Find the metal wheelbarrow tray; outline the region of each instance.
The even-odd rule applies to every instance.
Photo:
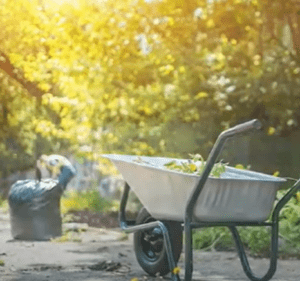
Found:
[[[134,240],[135,252],[138,262],[145,271],[151,275],[159,274],[164,275],[171,272],[172,280],[177,281],[181,280],[176,265],[181,254],[183,235],[184,231],[185,263],[185,270],[184,281],[191,281],[193,269],[192,229],[197,228],[220,226],[225,226],[229,228],[234,239],[243,269],[250,280],[255,281],[266,281],[271,279],[276,270],[277,263],[279,214],[282,208],[300,188],[300,179],[274,207],[277,189],[286,180],[256,172],[227,167],[225,172],[218,178],[209,177],[210,173],[227,139],[236,135],[255,129],[260,129],[261,125],[258,120],[253,120],[228,129],[220,134],[208,158],[201,176],[169,170],[163,165],[173,160],[181,162],[188,160],[153,157],[141,157],[126,155],[102,155],[112,161],[121,173],[126,183],[121,201],[119,218],[121,227],[126,233],[134,232]],[[250,226],[271,227],[271,240],[270,267],[264,276],[258,277],[252,272],[241,240],[237,228],[240,226]],[[126,206],[130,189],[134,191],[144,207],[134,222],[126,220]]]
[[[220,178],[209,177],[206,182],[202,191],[196,203],[193,216],[193,221],[263,221],[267,219],[272,209],[278,187],[286,180],[267,175],[246,170],[241,170],[230,167],[226,167],[226,172],[221,175]],[[143,162],[137,162],[137,156],[121,155],[103,155],[112,161],[120,172],[125,180],[137,196],[143,205],[147,210],[155,219],[168,220],[184,221],[184,213],[188,198],[194,188],[199,182],[200,176],[196,175],[183,173],[167,169],[164,164],[174,160],[179,163],[189,161],[184,159],[178,159],[151,157],[139,157]]]

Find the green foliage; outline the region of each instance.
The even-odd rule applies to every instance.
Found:
[[[231,234],[228,228],[222,227],[217,227],[215,228],[204,228],[200,230],[195,230],[193,234],[193,244],[194,248],[199,249],[206,250],[226,250],[230,249],[234,246],[233,242],[231,238]]]
[[[297,193],[296,196],[292,197],[290,201],[285,205],[280,215],[280,229],[279,227],[280,236],[283,241],[282,250],[287,253],[298,256],[299,258],[300,243],[299,245],[300,237],[300,193]],[[284,196],[285,191],[280,191],[280,197]]]
[[[9,210],[9,206],[8,201],[1,196],[0,197],[0,207],[1,211],[7,213]]]
[[[279,236],[281,240],[279,251],[281,256],[294,256],[299,257],[300,242],[300,193],[299,193],[287,203],[280,214],[279,222]],[[195,231],[193,238],[194,247],[198,249],[210,250],[214,249],[218,250],[231,249],[234,245],[234,243],[229,230],[223,227],[217,227],[213,228],[208,228]],[[245,247],[250,250],[251,254],[258,256],[269,256],[270,252],[271,232],[269,227],[239,227],[238,230]],[[278,201],[287,192],[285,191],[278,191]]]
[[[231,233],[228,228],[220,227],[216,227],[212,228],[207,228],[200,230],[195,231],[193,238],[193,244],[196,249],[209,250],[232,250],[234,247],[234,242]],[[255,255],[264,256],[268,256],[270,251],[270,239],[271,235],[269,229],[260,227],[239,227],[238,230],[240,234],[242,241],[246,248],[250,250],[251,254]]]
[[[98,161],[102,153],[124,152],[139,155],[166,155],[187,153],[180,146],[172,143],[174,129],[179,130],[180,124],[190,128],[195,141],[187,151],[196,151],[200,145],[203,150],[209,148],[220,131],[245,119],[258,118],[262,120],[269,135],[279,134],[283,135],[297,129],[299,119],[299,96],[300,70],[297,31],[293,24],[290,28],[294,42],[289,45],[282,39],[285,34],[282,26],[292,24],[293,20],[285,21],[283,14],[293,18],[296,4],[280,0],[268,1],[240,0],[214,1],[210,3],[200,0],[178,1],[133,1],[129,0],[105,1],[82,1],[77,5],[66,4],[56,5],[42,1],[17,0],[13,1],[1,1],[0,6],[0,125],[0,154],[6,160],[17,156],[17,161],[1,170],[15,170],[18,163],[26,163],[23,168],[34,165],[34,154],[46,153],[65,149]]]
[[[79,1],[79,6],[42,4],[45,1],[14,0],[2,0],[0,4],[0,131],[1,178],[16,170],[21,170],[34,165],[35,154],[55,152],[65,149],[96,161],[102,153],[123,153],[139,155],[177,155],[210,148],[219,132],[245,119],[259,118],[264,124],[266,134],[284,136],[299,128],[300,116],[300,48],[299,27],[294,24],[297,19],[297,1],[275,0],[271,1],[251,0],[204,1],[200,0],[178,1],[135,1],[127,0],[105,1]],[[281,215],[280,233],[287,247],[297,249],[299,208],[298,198],[294,198],[287,205]],[[75,194],[63,198],[67,204],[64,212],[71,208],[91,208],[99,210],[108,203],[98,204],[100,198],[90,190],[87,194]],[[253,251],[265,251],[267,230],[242,230],[242,237]],[[227,240],[227,234],[210,232],[206,235],[205,230],[201,233],[205,242],[197,242],[199,247],[207,247],[216,241]],[[187,127],[195,142],[190,142],[192,148],[181,148],[187,144]],[[181,136],[176,138],[173,132],[177,130]],[[105,162],[101,167],[109,167]],[[292,40],[286,40],[289,34]]]
[[[100,196],[99,192],[95,189],[88,190],[82,191],[77,191],[73,190],[66,193],[61,199],[61,211],[64,215],[71,211],[88,210],[94,212],[106,212],[111,210],[114,206],[112,202]]]
[[[164,166],[168,169],[173,170],[179,171],[185,173],[201,175],[202,174],[205,167],[205,163],[203,157],[199,154],[191,155],[190,153],[191,158],[186,162],[181,162],[179,163],[175,160],[165,164]],[[210,177],[211,176],[218,178],[226,171],[226,164],[220,162],[220,163],[215,163],[210,173]]]
[[[271,233],[270,229],[262,227],[244,227],[240,229],[240,231],[241,237],[246,246],[250,251],[252,254],[256,255],[269,256],[270,251]]]

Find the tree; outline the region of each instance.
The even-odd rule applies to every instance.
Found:
[[[264,122],[268,134],[286,134],[298,128],[299,118],[299,90],[300,76],[297,16],[298,6],[297,1],[259,1],[255,0],[189,1],[108,1],[99,3],[81,1],[79,6],[64,5],[51,9],[37,1],[17,0],[13,2],[2,0],[0,4],[0,66],[1,100],[0,121],[3,126],[0,135],[0,153],[6,153],[8,159],[21,152],[33,162],[36,139],[40,135],[40,143],[47,144],[49,151],[64,149],[97,159],[102,152],[119,152],[131,154],[186,154],[201,147],[210,148],[219,131],[247,119],[258,118]],[[174,139],[173,133],[182,124],[192,132],[195,144],[184,149],[173,145]],[[293,38],[291,46],[282,40],[284,32],[282,26],[289,27]]]

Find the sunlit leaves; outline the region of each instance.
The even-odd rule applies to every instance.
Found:
[[[237,123],[242,119],[253,117],[261,118],[266,124],[266,133],[271,135],[294,129],[298,124],[300,68],[292,52],[287,52],[270,38],[270,18],[266,18],[266,10],[263,1],[242,0],[213,1],[209,4],[205,1],[155,1],[151,2],[123,0],[97,2],[81,1],[79,5],[64,5],[51,8],[44,6],[38,1],[17,0],[0,2],[0,50],[7,54],[17,71],[23,74],[26,81],[33,81],[42,94],[41,102],[26,98],[26,91],[6,77],[1,83],[1,95],[8,97],[6,114],[2,108],[1,121],[10,132],[28,152],[32,154],[36,135],[57,143],[66,141],[68,149],[79,150],[83,147],[93,146],[97,153],[118,151],[139,154],[143,153],[151,155],[165,151],[168,140],[161,142],[169,123],[189,123],[196,128],[201,125],[202,131],[200,140],[208,131],[212,139],[222,128],[210,124],[222,124],[226,127]],[[280,34],[280,15],[275,12],[276,24],[273,35]],[[275,11],[278,4],[276,0],[270,9]]]

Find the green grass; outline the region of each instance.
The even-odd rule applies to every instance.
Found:
[[[57,243],[61,243],[72,242],[81,243],[82,241],[82,240],[79,235],[81,233],[75,233],[71,231],[67,231],[62,234],[62,236],[51,239],[51,242]]]
[[[1,196],[0,197],[0,209],[1,211],[6,213],[7,211],[8,213],[9,207],[8,201]]]

